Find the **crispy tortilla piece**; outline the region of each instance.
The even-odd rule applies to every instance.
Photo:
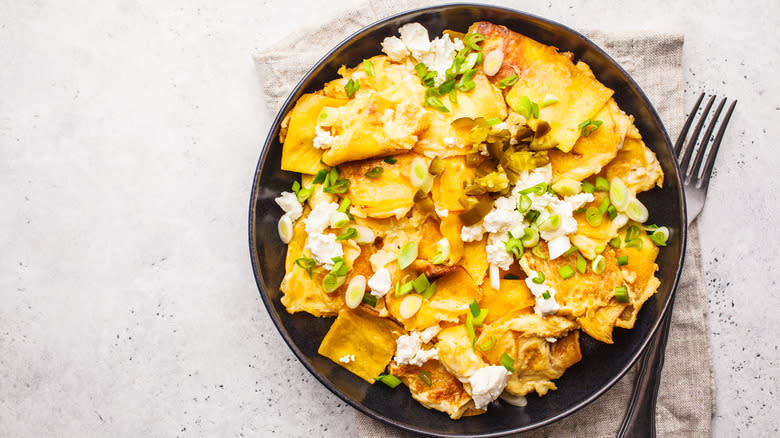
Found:
[[[488,313],[485,319],[485,323],[489,324],[501,318],[505,315],[512,312],[525,309],[532,308],[536,302],[535,298],[527,286],[524,280],[502,279],[500,283],[500,290],[497,291],[490,286],[490,282],[486,282],[482,284],[483,297],[479,304],[480,308],[488,309]]]
[[[615,158],[624,141],[626,133],[631,122],[629,118],[618,107],[614,99],[610,100],[594,118],[604,123],[587,137],[581,136],[576,142],[572,150],[567,153],[557,150],[550,150],[548,154],[554,175],[559,179],[566,178],[581,181],[590,176],[599,173],[605,165]]]
[[[470,27],[469,32],[477,32],[486,36],[482,51],[487,54],[496,49],[504,51],[504,59],[501,69],[490,81],[496,83],[505,77],[516,74],[520,78],[509,90],[505,90],[506,101],[510,107],[514,106],[522,96],[527,96],[532,102],[541,102],[549,94],[556,96],[560,102],[539,109],[539,119],[549,122],[551,129],[549,135],[552,143],[565,152],[570,151],[580,136],[579,124],[587,119],[592,119],[607,102],[614,92],[594,78],[576,67],[569,57],[561,53],[554,47],[542,44],[532,39],[509,30],[505,27],[486,22],[477,22]]]
[[[528,274],[531,270],[543,272],[546,278],[546,282],[556,291],[555,298],[560,306],[559,315],[575,319],[581,324],[584,331],[593,338],[606,343],[612,343],[611,332],[619,313],[618,311],[611,322],[598,322],[599,326],[607,324],[603,329],[594,330],[596,322],[590,322],[596,318],[596,313],[599,309],[609,306],[613,299],[615,287],[623,285],[623,279],[619,269],[614,250],[609,246],[601,253],[605,257],[606,269],[602,274],[595,274],[591,269],[587,269],[585,274],[576,273],[574,277],[563,279],[559,273],[559,269],[565,265],[572,267],[576,266],[576,253],[566,257],[562,256],[554,260],[541,260],[529,252],[525,253],[519,263]],[[546,243],[542,242],[545,254],[547,254]]]
[[[627,136],[622,148],[614,159],[603,168],[602,175],[608,179],[617,178],[622,180],[630,191],[634,194],[652,189],[655,185],[662,188],[664,175],[655,153],[650,150],[641,139]]]
[[[533,313],[525,313],[521,311],[515,311],[506,315],[499,320],[485,327],[478,340],[478,345],[489,344],[492,338],[496,339],[496,346],[482,353],[488,362],[494,364],[500,363],[500,357],[505,353],[514,358],[514,370],[507,385],[507,391],[514,395],[523,396],[535,390],[541,397],[556,387],[552,380],[559,378],[566,369],[581,359],[577,325],[569,319],[553,315],[541,317]],[[550,343],[547,338],[559,338],[556,342]]]
[[[395,353],[397,338],[404,332],[399,326],[390,320],[376,316],[372,312],[359,308],[352,310],[345,308],[341,311],[321,343],[318,353],[332,360],[370,383],[374,382],[376,376],[383,372]],[[347,355],[354,355],[354,360],[345,363],[339,360]]]
[[[585,257],[591,260],[597,255],[596,249],[601,246],[606,246],[609,240],[617,236],[619,229],[625,225],[628,219],[626,215],[620,214],[614,220],[610,220],[608,215],[604,214],[601,222],[598,226],[594,227],[587,221],[585,211],[573,215],[578,225],[576,233],[570,236],[571,243],[576,246]],[[594,192],[594,201],[584,205],[583,208],[592,207],[598,208],[607,195],[603,192]]]
[[[401,322],[407,330],[421,330],[436,324],[441,321],[458,322],[461,315],[465,315],[469,311],[468,306],[472,301],[481,299],[481,291],[474,283],[466,271],[462,267],[458,267],[453,272],[436,280],[435,294],[428,300],[423,300],[422,306],[415,315],[407,319],[402,318],[400,314],[400,306],[405,296],[399,297],[392,291],[385,296],[386,304],[391,315],[397,320]],[[413,278],[417,275],[409,277]]]
[[[438,360],[429,360],[421,367],[410,365],[400,365],[391,361],[389,372],[401,379],[404,384],[408,387],[413,398],[429,409],[434,409],[446,413],[454,420],[461,418],[473,403],[469,394],[464,388],[462,383],[445,369]],[[423,380],[419,375],[424,372],[430,373],[430,385]]]
[[[453,375],[462,382],[467,383],[470,376],[479,369],[487,365],[482,357],[477,354],[472,346],[472,342],[467,333],[465,325],[459,325],[447,328],[437,334],[438,340],[436,347],[439,351],[438,355],[440,363]],[[467,391],[470,393],[470,387],[466,386]]]
[[[460,261],[464,254],[464,243],[461,238],[462,223],[457,215],[449,215],[441,219],[440,230],[441,234],[446,238],[450,244],[450,255],[448,263],[455,264]]]
[[[409,169],[416,154],[404,154],[396,156],[397,162],[393,164],[386,163],[381,159],[374,159],[347,163],[341,166],[341,178],[349,179],[351,183],[346,196],[353,202],[350,210],[355,216],[378,218],[401,217],[409,211],[414,204],[413,198],[416,190],[412,185],[409,178]],[[377,178],[369,178],[364,175],[376,166],[384,169],[383,173]]]
[[[654,245],[645,232],[640,229],[639,236],[643,243],[641,249],[627,248],[624,241],[627,227],[620,234],[622,245],[616,251],[616,256],[628,256],[628,264],[621,267],[621,271],[629,291],[630,301],[618,318],[616,326],[629,329],[633,328],[638,313],[645,302],[657,292],[660,282],[655,276],[658,267],[655,262],[659,249]]]
[[[432,217],[431,217],[423,223],[420,234],[420,239],[418,243],[418,259],[431,260],[436,254],[435,244],[443,238],[443,237],[439,229],[440,225],[438,220]]]
[[[463,256],[458,264],[468,272],[475,284],[479,286],[483,284],[489,265],[486,251],[487,237],[477,241],[463,243]]]
[[[449,215],[456,214],[464,209],[459,200],[464,194],[463,182],[473,178],[476,169],[467,167],[463,156],[443,158],[444,168],[442,174],[434,179],[434,183],[431,190],[432,196],[435,206],[439,209],[447,209]]]
[[[348,100],[324,96],[320,94],[310,93],[301,96],[291,111],[289,124],[283,146],[281,162],[281,169],[286,171],[299,172],[305,174],[315,174],[324,167],[320,161],[323,152],[312,145],[315,137],[315,128],[317,124],[317,118],[323,107],[342,107]]]

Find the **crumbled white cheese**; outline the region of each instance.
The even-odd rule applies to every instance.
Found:
[[[508,197],[498,197],[495,201],[493,208],[483,219],[483,226],[485,230],[491,233],[495,233],[508,231],[512,226],[523,222],[524,219],[523,214],[517,211],[517,203],[516,199]]]
[[[495,131],[499,131],[499,132],[503,130],[508,129],[508,124],[507,126],[506,122],[501,122],[497,124],[492,126],[491,129]]]
[[[367,284],[371,290],[371,294],[377,297],[382,297],[388,292],[389,292],[392,286],[392,283],[389,271],[384,267],[375,272],[375,273],[369,280]]]
[[[334,202],[323,202],[318,204],[313,208],[308,217],[304,219],[305,229],[308,235],[316,234],[320,234],[328,227],[331,215],[338,211],[339,205]]]
[[[275,198],[275,202],[285,211],[285,215],[289,217],[291,221],[294,221],[301,217],[303,208],[300,202],[298,202],[296,195],[292,192],[282,192],[279,197]]]
[[[499,267],[493,264],[489,265],[489,273],[490,283],[491,287],[495,290],[500,290],[500,274]]]
[[[533,279],[538,277],[538,272],[532,270],[527,272],[528,276],[525,281],[529,289],[536,298],[536,304],[534,309],[536,314],[543,316],[556,313],[560,307],[555,299],[555,289],[548,284],[546,280],[541,284],[533,283]],[[549,292],[550,298],[545,298],[543,296],[545,292]]]
[[[429,360],[438,359],[438,349],[434,348],[427,350],[422,349],[423,342],[420,332],[413,331],[409,334],[400,336],[397,340],[397,348],[394,360],[401,365],[410,365],[421,366]],[[429,341],[435,334],[428,337]]]
[[[554,337],[546,337],[545,340],[550,343],[554,343],[557,342],[558,339]]]
[[[618,213],[618,214],[612,222],[612,227],[613,225],[614,229],[619,229],[623,227],[627,223],[629,219],[628,216],[623,213]]]
[[[339,357],[339,362],[346,364],[355,361],[355,357],[354,354],[348,354],[344,356],[340,358]]]
[[[495,265],[504,270],[508,270],[514,261],[513,255],[507,252],[505,244],[509,236],[505,233],[501,234],[491,233],[488,238],[488,242],[486,246],[487,260],[491,265]]]
[[[484,233],[484,229],[481,223],[471,226],[463,226],[461,230],[461,239],[465,242],[470,242],[477,241],[481,240]]]
[[[538,211],[540,214],[536,222],[541,225],[552,216],[557,215],[560,220],[560,225],[557,229],[549,231],[540,231],[540,237],[546,241],[550,241],[558,237],[571,234],[577,232],[577,222],[573,215],[573,211],[584,204],[593,200],[593,195],[588,193],[582,193],[562,199],[560,199],[555,195],[549,193],[545,193],[541,195],[530,194],[528,195],[532,202],[531,209]]]
[[[336,137],[332,135],[330,129],[322,129],[319,125],[315,125],[315,136],[313,140],[313,146],[318,149],[326,149],[330,147],[334,142]]]
[[[429,70],[437,73],[434,84],[439,85],[445,80],[446,70],[451,66],[457,52],[464,47],[460,39],[451,40],[448,34],[430,41],[428,31],[420,23],[410,23],[399,28],[400,37],[386,37],[381,44],[383,51],[395,62],[400,62],[409,54],[418,62],[423,62]]]
[[[343,256],[343,249],[341,243],[336,240],[336,235],[332,234],[309,234],[305,248],[307,250],[311,253],[316,262],[323,265],[329,269],[334,265],[332,258]]]
[[[500,365],[492,365],[481,368],[474,373],[469,379],[472,395],[475,404],[475,408],[480,409],[486,408],[488,404],[498,398],[504,390],[507,384],[508,379],[511,373],[504,367]]]
[[[439,209],[438,207],[434,207],[437,214],[440,218],[443,218],[448,217],[449,211],[448,213],[448,209],[444,208],[445,209]]]
[[[419,333],[420,338],[423,343],[428,343],[438,334],[441,328],[438,324],[427,328],[423,330]]]
[[[442,139],[444,144],[447,146],[453,146],[455,145],[457,141],[455,137],[445,137]]]
[[[566,236],[560,236],[555,238],[548,242],[548,246],[549,256],[551,260],[558,258],[571,248],[571,244],[569,238]]]

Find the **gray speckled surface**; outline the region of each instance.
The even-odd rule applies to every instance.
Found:
[[[300,366],[273,327],[256,293],[246,246],[246,206],[256,158],[271,117],[264,110],[251,55],[261,47],[358,0],[337,0],[325,9],[314,1],[144,2],[130,0],[113,2],[0,2],[0,230],[0,427],[1,436],[140,436],[350,435],[349,407],[329,393]],[[710,309],[717,403],[712,432],[716,436],[777,436],[779,374],[776,312],[780,299],[774,268],[780,260],[775,234],[779,221],[776,139],[780,137],[780,43],[776,38],[780,5],[773,1],[754,2],[752,6],[728,1],[603,2],[585,7],[578,2],[517,2],[517,7],[577,27],[685,29],[685,67],[689,106],[701,89],[741,99],[722,149],[700,225]]]

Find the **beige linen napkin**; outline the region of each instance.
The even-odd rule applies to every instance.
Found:
[[[709,436],[712,411],[712,390],[711,357],[707,325],[707,299],[701,274],[701,252],[696,224],[690,228],[685,266],[677,294],[670,337],[668,342],[656,417],[658,436]],[[275,114],[291,90],[309,68],[332,47],[356,30],[389,15],[406,10],[437,3],[426,1],[374,1],[351,11],[342,12],[319,28],[306,30],[287,37],[275,46],[264,49],[255,59],[264,89],[268,109]],[[672,138],[679,132],[684,114],[683,101],[683,81],[681,63],[683,39],[681,34],[642,32],[619,34],[597,31],[584,31],[586,35],[597,43],[628,71],[639,84],[658,110]],[[556,423],[527,433],[523,437],[615,437],[631,393],[636,370],[632,370],[602,397],[576,413]],[[382,424],[354,410],[356,432],[363,437],[407,436],[399,430]]]

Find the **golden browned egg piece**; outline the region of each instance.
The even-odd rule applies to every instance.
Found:
[[[428,408],[447,413],[453,419],[460,419],[472,405],[470,394],[464,390],[463,384],[443,367],[438,360],[428,360],[422,367],[411,365],[400,365],[392,361],[388,371],[399,378],[408,387],[413,398]]]
[[[409,177],[409,172],[412,160],[418,155],[411,153],[395,156],[397,162],[390,164],[379,158],[346,163],[340,166],[341,178],[348,179],[351,183],[346,195],[352,202],[351,213],[358,216],[375,218],[402,217],[414,206],[414,195],[417,189],[412,186]],[[366,173],[376,168],[382,168],[382,173],[376,178],[367,177]]]

